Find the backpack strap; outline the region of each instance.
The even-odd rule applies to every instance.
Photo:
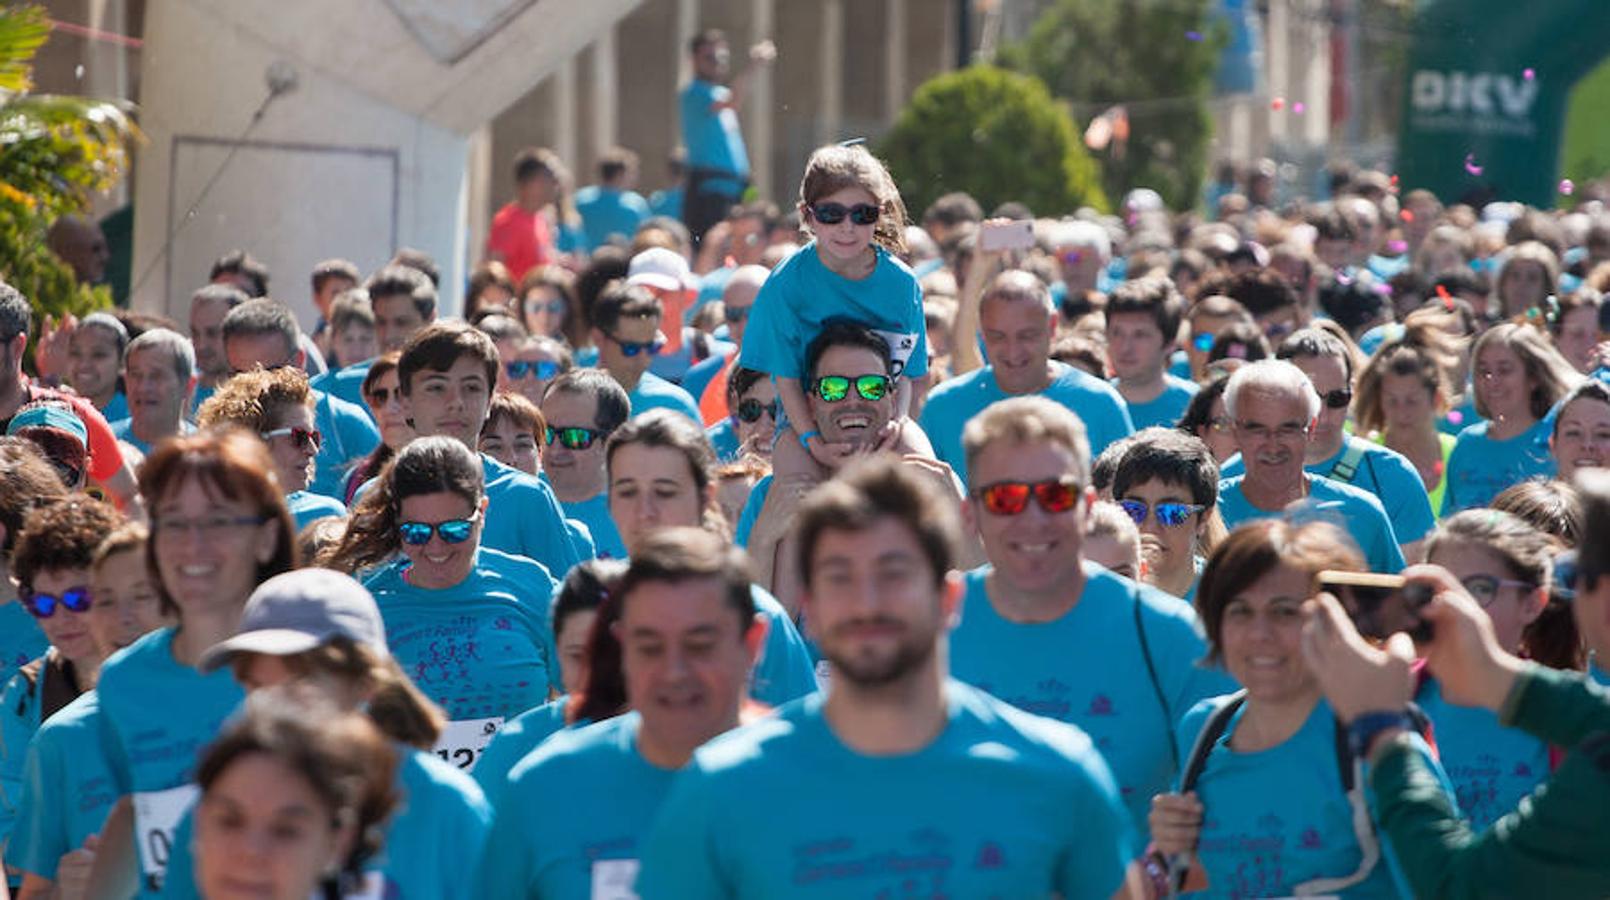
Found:
[[[1226,731],[1230,722],[1236,713],[1245,704],[1246,692],[1243,688],[1231,695],[1229,700],[1211,713],[1205,721],[1195,740],[1182,772],[1179,793],[1187,793],[1193,790],[1205,766],[1207,758],[1213,747]]]
[[[1357,475],[1360,463],[1366,459],[1367,447],[1363,441],[1355,441],[1348,444],[1346,449],[1342,456],[1326,476],[1345,484],[1351,484]]]
[[[1179,771],[1181,762],[1178,748],[1174,734],[1174,719],[1165,693],[1162,688],[1144,626],[1142,615],[1142,601],[1138,584],[1133,591],[1133,620],[1151,686],[1157,700],[1165,722],[1165,731],[1175,771]]]

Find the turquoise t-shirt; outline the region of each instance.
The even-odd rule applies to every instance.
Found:
[[[1218,506],[1226,527],[1233,531],[1237,526],[1253,520],[1289,516],[1300,521],[1327,521],[1347,531],[1358,546],[1371,570],[1380,573],[1400,572],[1405,562],[1398,539],[1382,505],[1373,495],[1354,487],[1312,475],[1307,476],[1309,496],[1283,511],[1267,511],[1255,508],[1246,498],[1241,489],[1244,474],[1220,481]]]
[[[519,715],[505,722],[484,749],[471,774],[493,805],[497,806],[511,770],[552,735],[569,726],[565,719],[569,695],[562,695],[554,700]]]
[[[285,500],[298,532],[311,522],[328,517],[344,517],[348,514],[345,505],[336,499],[304,490],[286,495]]]
[[[125,393],[121,390],[115,392],[106,405],[100,409],[102,416],[109,422],[118,421],[130,417],[130,413]]]
[[[928,355],[925,320],[919,283],[907,265],[875,244],[876,260],[872,273],[861,280],[851,280],[834,273],[822,263],[813,240],[775,268],[765,282],[753,302],[738,364],[782,378],[806,379],[806,349],[829,320],[848,320],[878,331],[889,343],[896,377],[917,378],[927,373]]]
[[[0,683],[9,681],[23,665],[42,655],[50,645],[34,616],[28,612],[19,600],[0,603]]]
[[[1198,664],[1208,653],[1193,611],[1177,598],[1117,576],[1093,563],[1085,562],[1086,583],[1077,604],[1064,616],[1047,623],[1014,623],[1000,616],[989,599],[986,580],[993,568],[986,565],[968,573],[960,622],[950,635],[951,674],[1027,712],[1076,725],[1089,736],[1110,767],[1139,838],[1144,835],[1152,796],[1167,790],[1176,775],[1176,758],[1183,757],[1190,747],[1171,747],[1175,725],[1199,700],[1235,689],[1234,682],[1220,669]],[[1155,688],[1134,619],[1136,602],[1157,678]]]
[[[768,630],[761,657],[751,675],[749,691],[752,698],[767,705],[780,706],[818,690],[814,662],[808,645],[784,607],[766,589],[752,584],[751,593],[756,609],[768,621]]]
[[[1208,889],[1192,896],[1240,898],[1290,896],[1298,885],[1315,879],[1347,877],[1358,869],[1363,854],[1353,827],[1353,812],[1343,787],[1336,749],[1336,722],[1330,707],[1321,699],[1298,731],[1283,743],[1264,750],[1247,753],[1230,748],[1230,738],[1246,709],[1238,710],[1224,733],[1210,749],[1195,789],[1205,811],[1196,854],[1207,874]],[[1379,860],[1365,879],[1341,893],[1343,897],[1398,897],[1390,864]],[[1209,715],[1232,698],[1224,695],[1200,702],[1180,723],[1177,739],[1182,747],[1191,748]]]
[[[545,568],[528,560],[481,546],[466,579],[444,590],[421,588],[407,581],[408,559],[400,559],[383,567],[364,582],[380,606],[390,652],[418,687],[444,710],[452,722],[500,722],[547,702],[550,688],[560,689],[558,658],[549,621],[549,607],[557,585]],[[461,765],[472,760],[452,759]]]
[[[375,360],[371,359],[328,371],[310,380],[311,387],[346,401],[361,408],[367,413],[368,407],[362,395],[362,384]]]
[[[628,393],[632,415],[638,416],[652,409],[668,409],[682,414],[694,422],[703,425],[697,404],[687,392],[679,386],[650,372],[643,372],[636,387]]]
[[[564,523],[565,515],[550,488],[540,479],[503,464],[483,453],[482,457],[485,491],[488,501],[481,538],[482,546],[531,559],[561,577],[584,558],[571,539]]]
[[[1380,502],[1398,539],[1403,543],[1412,543],[1426,537],[1435,526],[1436,521],[1424,483],[1413,463],[1397,451],[1349,434],[1337,452],[1325,460],[1304,466],[1306,472],[1369,492]],[[1351,481],[1341,480],[1336,472],[1337,465],[1355,448],[1362,453]],[[1221,479],[1245,474],[1245,469],[1240,453],[1227,460],[1220,469]]]
[[[734,543],[738,546],[746,548],[753,528],[763,508],[773,481],[773,475],[767,474],[754,484],[734,528]]]
[[[110,426],[114,436],[119,440],[133,446],[145,456],[151,455],[153,446],[137,437],[132,426],[132,418],[125,418],[110,422]],[[185,420],[180,420],[178,435],[188,435],[196,432],[196,426]]]
[[[1498,493],[1512,485],[1536,478],[1545,479],[1554,477],[1556,465],[1548,444],[1552,431],[1552,422],[1546,417],[1526,431],[1508,440],[1496,440],[1488,437],[1489,421],[1479,421],[1460,432],[1446,469],[1445,516],[1465,509],[1487,506]]]
[[[381,442],[380,434],[366,407],[314,389],[314,411],[315,427],[321,432],[323,441],[315,461],[315,477],[308,487],[310,492],[338,499],[343,497],[347,474],[353,465],[371,453]]]
[[[186,420],[194,424],[197,411],[216,391],[215,387],[205,385],[198,382],[193,393]]]
[[[825,720],[822,693],[706,743],[676,778],[645,843],[636,892],[645,900],[700,898],[986,897],[1037,898],[1057,894],[1066,900],[1107,899],[1119,887],[1138,847],[1108,766],[1079,729],[1020,711],[956,680],[945,685],[948,721],[930,744],[912,753],[893,756],[863,756],[844,744]]]
[[[175,827],[195,797],[194,768],[199,754],[241,702],[244,692],[227,669],[205,675],[176,661],[172,653],[173,628],[163,628],[148,634],[106,660],[97,685],[106,751],[119,794],[134,793],[137,846],[140,850],[143,896],[154,896],[161,882]]]
[[[362,898],[474,898],[472,876],[484,859],[492,823],[492,809],[480,789],[468,776],[430,754],[398,744],[399,759],[394,785],[400,804],[383,826],[385,839],[379,854],[365,865],[366,888],[379,886],[379,890],[363,893]],[[194,880],[194,858],[192,854],[193,816],[187,812],[176,833],[169,876],[160,895],[167,900],[201,900]]]
[[[992,404],[1011,397],[997,385],[992,367],[987,367],[950,379],[933,388],[926,400],[918,421],[934,447],[936,456],[950,465],[965,484],[967,476],[962,440],[963,428],[968,421]],[[1038,395],[1061,404],[1074,412],[1085,425],[1092,459],[1113,442],[1133,434],[1135,426],[1121,397],[1111,385],[1071,366],[1053,360],[1051,382]]]
[[[748,178],[749,172],[747,153],[735,108],[712,109],[717,102],[730,102],[732,95],[730,87],[696,78],[691,80],[679,93],[679,103],[682,139],[687,153],[687,163],[690,168],[712,169],[731,173],[741,178]],[[734,198],[739,197],[742,187],[736,180],[712,179],[703,182],[703,192]]]
[[[623,540],[609,512],[607,491],[579,503],[560,503],[566,517],[580,522],[587,527],[594,545],[597,558],[610,559],[625,559],[627,555]]]
[[[721,462],[732,462],[737,457],[740,446],[737,428],[729,416],[706,428],[706,435]]]
[[[28,746],[42,723],[43,697],[39,680],[45,676],[41,671],[34,680],[26,679],[19,671],[0,689],[0,848],[4,845],[16,821],[23,791],[25,760]]]
[[[641,847],[677,771],[659,768],[643,758],[636,743],[642,718],[634,711],[602,722],[557,734],[514,768],[498,801],[496,824],[482,874],[479,896],[506,898],[581,898],[619,896],[599,890],[604,884],[629,889],[635,880]],[[596,802],[599,785],[608,785],[608,802]],[[586,814],[568,815],[559,811],[582,811]]]
[[[574,205],[582,220],[582,225],[590,250],[603,246],[613,239],[630,242],[642,222],[652,214],[647,202],[637,192],[598,185],[590,185],[577,191],[574,197]]]
[[[1483,830],[1512,809],[1550,775],[1549,744],[1521,730],[1501,725],[1496,714],[1485,708],[1457,706],[1445,700],[1435,679],[1426,679],[1415,700],[1431,721],[1443,768],[1452,783],[1460,811],[1475,832]]]
[[[27,747],[23,771],[23,784],[16,824],[6,849],[6,861],[24,872],[54,881],[61,856],[80,847],[88,836],[99,833],[115,801],[121,796],[103,747],[98,693],[91,691],[81,695],[43,723]]]
[[[1199,388],[1193,381],[1164,373],[1165,388],[1157,397],[1147,403],[1125,403],[1135,430],[1154,426],[1174,428]],[[1110,381],[1116,389],[1119,381],[1115,378]]]

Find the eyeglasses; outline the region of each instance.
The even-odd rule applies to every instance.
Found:
[[[307,428],[297,426],[276,429],[261,433],[261,438],[266,441],[279,437],[290,437],[295,445],[300,449],[318,452],[322,445],[322,435],[320,431],[314,428]]]
[[[1344,388],[1325,392],[1321,396],[1326,407],[1332,409],[1344,409],[1351,404],[1354,392],[1350,389]]]
[[[260,515],[248,516],[225,516],[219,515],[196,518],[166,517],[153,517],[151,524],[153,534],[158,537],[188,533],[198,533],[203,539],[216,539],[232,529],[261,524],[268,521],[269,517]]]
[[[550,446],[557,440],[565,448],[573,450],[585,450],[590,448],[595,442],[604,436],[603,432],[583,427],[564,427],[556,428],[549,425],[545,430],[545,443]]]
[[[429,543],[433,535],[439,535],[444,543],[451,544],[460,544],[470,539],[474,524],[481,514],[478,510],[467,518],[448,520],[436,523],[409,521],[399,523],[398,528],[399,534],[403,542],[411,546],[421,546]]]
[[[1505,588],[1515,588],[1522,591],[1534,590],[1538,585],[1525,581],[1506,579],[1484,574],[1476,574],[1461,580],[1461,584],[1476,600],[1481,607],[1486,608],[1496,601],[1499,591]]]
[[[751,310],[750,306],[727,306],[723,309],[725,321],[729,324],[736,324],[744,322],[747,318]]]
[[[1044,512],[1055,514],[1064,513],[1074,508],[1082,493],[1082,486],[1073,478],[1066,477],[1038,482],[1001,482],[987,486],[975,492],[974,496],[981,501],[986,511],[994,515],[1013,516],[1020,514],[1027,508],[1030,497],[1034,498]]]
[[[864,226],[873,225],[879,220],[881,212],[879,206],[868,204],[856,204],[848,207],[838,203],[826,202],[814,205],[810,210],[814,219],[823,225],[834,225],[840,223],[848,216],[853,224]]]
[[[1295,327],[1293,323],[1287,322],[1270,323],[1262,327],[1267,340],[1273,345],[1281,338],[1294,331]]]
[[[1175,501],[1163,501],[1149,507],[1145,501],[1124,498],[1117,503],[1138,526],[1144,525],[1149,513],[1154,514],[1160,526],[1172,528],[1184,525],[1191,515],[1201,512],[1206,506]]]
[[[549,301],[527,300],[523,306],[526,315],[535,315],[545,312],[551,315],[562,315],[566,309],[565,302],[561,299],[554,299]]]
[[[863,399],[869,401],[880,401],[892,390],[892,379],[886,374],[869,374],[854,377],[842,376],[822,376],[813,383],[812,390],[825,402],[834,403],[846,400],[853,385],[857,394]]]
[[[1235,427],[1244,435],[1258,441],[1267,440],[1273,438],[1282,442],[1290,442],[1305,437],[1309,431],[1309,425],[1290,422],[1274,427],[1263,424],[1242,421],[1237,423]]]
[[[650,355],[657,355],[664,347],[666,342],[658,337],[648,342],[641,342],[625,341],[614,335],[604,331],[605,336],[618,345],[623,354],[627,357],[634,357],[646,351]]]
[[[509,378],[515,380],[523,379],[529,374],[540,380],[551,380],[559,374],[559,364],[552,361],[543,360],[541,361],[514,361],[505,364],[504,368]]]
[[[367,395],[370,404],[376,406],[384,406],[394,397],[400,399],[401,395],[400,388],[393,388],[375,387]]]
[[[739,420],[745,423],[753,423],[757,421],[764,415],[770,415],[774,420],[777,416],[778,401],[774,400],[765,404],[752,398],[743,400],[738,404],[737,413]]]
[[[29,613],[40,620],[52,617],[59,605],[74,613],[82,613],[87,611],[93,606],[93,599],[87,586],[76,586],[67,589],[59,596],[38,592],[27,589],[19,592],[19,598]]]
[[[1202,332],[1192,336],[1191,341],[1191,346],[1199,352],[1206,353],[1211,351],[1216,340],[1216,336],[1209,332]]]

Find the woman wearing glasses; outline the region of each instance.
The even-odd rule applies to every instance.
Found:
[[[550,265],[533,268],[522,278],[519,291],[520,303],[519,316],[532,336],[544,336],[564,342],[575,348],[585,346],[587,324],[579,312],[576,296],[574,276],[564,268]]]
[[[361,486],[376,476],[401,448],[417,436],[403,408],[397,365],[400,353],[393,351],[375,359],[366,373],[361,386],[362,397],[381,434],[381,442],[373,451],[355,464],[345,483],[343,501],[350,505]]]
[[[736,366],[727,382],[729,416],[705,430],[721,462],[730,462],[748,453],[770,459],[778,411],[777,386],[763,372]]]
[[[197,793],[193,781],[197,750],[212,738],[242,698],[240,687],[225,673],[201,674],[196,667],[204,650],[234,634],[247,598],[259,582],[294,567],[294,525],[272,473],[273,463],[260,439],[236,432],[178,437],[161,444],[141,469],[141,495],[152,516],[152,535],[147,552],[149,565],[158,575],[162,606],[179,624],[147,635],[106,662],[96,689],[114,784],[132,798],[143,895],[152,895],[162,882],[173,830]]]
[[[1113,476],[1112,497],[1138,527],[1146,567],[1145,582],[1188,602],[1194,597],[1202,564],[1225,531],[1216,513],[1218,468],[1207,446],[1200,440],[1173,429],[1151,428],[1140,434],[1120,458]]]
[[[547,622],[548,607],[557,583],[539,563],[481,546],[486,500],[481,459],[458,439],[434,435],[407,444],[355,507],[345,536],[327,557],[332,566],[357,571],[378,566],[364,581],[381,608],[390,651],[416,685],[452,719],[438,745],[454,763],[468,770],[502,721],[546,702],[561,686],[558,658]]]
[[[315,470],[315,463],[323,438],[314,423],[314,398],[304,372],[293,366],[244,372],[222,383],[197,413],[198,426],[205,429],[237,427],[256,435],[267,445],[273,462],[273,473],[283,492],[298,532],[312,521],[326,517],[345,517],[347,508],[340,501],[307,491]]]
[[[627,422],[612,435],[606,448],[610,513],[629,552],[655,530],[670,527],[701,527],[725,535],[729,529],[716,501],[715,453],[703,433],[692,421],[668,411],[656,410]],[[780,603],[757,585],[753,591],[757,609],[770,621],[762,659],[753,671],[749,695],[774,707],[816,690],[812,657],[800,633]]]
[[[537,335],[523,341],[513,359],[503,361],[505,390],[516,392],[535,404],[540,405],[547,388],[556,377],[572,370],[575,366],[571,350],[558,339]]]
[[[1484,609],[1503,651],[1558,669],[1581,669],[1580,645],[1570,607],[1551,595],[1552,564],[1557,547],[1549,537],[1510,513],[1487,509],[1463,511],[1445,520],[1427,541],[1427,562],[1446,568]],[[1444,699],[1436,679],[1427,679],[1415,698],[1432,721],[1444,768],[1453,783],[1461,812],[1478,832],[1509,811],[1547,777],[1551,769],[1548,744],[1518,729],[1502,727],[1496,714],[1487,709],[1458,706]]]

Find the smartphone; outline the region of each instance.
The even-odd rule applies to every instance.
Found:
[[[1034,245],[1033,221],[1029,220],[1015,220],[1001,222],[987,221],[982,224],[979,236],[979,249],[989,252],[1028,249]]]
[[[1317,574],[1319,589],[1337,597],[1349,614],[1360,634],[1368,638],[1382,640],[1399,631],[1406,632],[1419,644],[1431,640],[1431,625],[1421,617],[1420,610],[1433,598],[1431,587],[1421,582],[1408,582],[1401,576],[1362,572],[1327,570]]]

